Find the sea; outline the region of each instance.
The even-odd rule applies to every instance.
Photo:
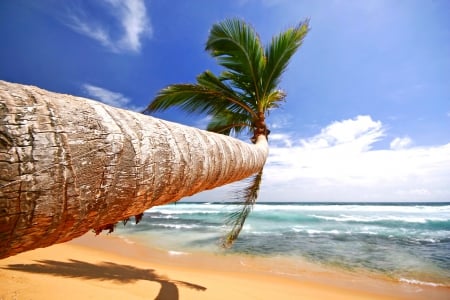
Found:
[[[197,203],[179,202],[172,204],[155,207],[147,210],[141,222],[135,226],[131,221],[125,226],[118,226],[117,230],[121,236],[136,237],[173,254],[209,252],[221,255],[240,255],[265,258],[283,257],[293,262],[299,260],[330,268],[385,277],[402,283],[435,287],[450,287],[450,203],[296,203],[265,202],[255,204],[235,244],[230,249],[224,249],[221,242],[230,228],[225,223],[230,214],[241,208],[240,204],[221,202]]]

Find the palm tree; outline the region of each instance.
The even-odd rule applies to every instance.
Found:
[[[290,60],[302,43],[309,29],[309,19],[273,37],[267,46],[263,47],[259,37],[251,26],[239,19],[228,19],[212,26],[205,48],[218,62],[225,69],[218,77],[208,70],[197,76],[197,84],[177,84],[171,85],[161,90],[145,111],[150,113],[167,109],[171,107],[179,107],[190,113],[205,113],[212,117],[208,125],[207,130],[229,135],[233,134],[237,135],[246,132],[252,134],[251,140],[254,144],[261,140],[266,140],[270,132],[266,123],[266,118],[271,110],[279,107],[287,95],[278,88],[282,74],[286,69]],[[262,167],[242,194],[244,207],[231,216],[229,222],[233,227],[224,240],[224,246],[229,247],[237,237],[258,195],[262,174]]]
[[[80,236],[91,230],[112,229],[116,223],[134,216],[138,218],[148,208],[177,201],[183,197],[246,178],[261,169],[268,155],[267,148],[263,143],[252,145],[230,137],[158,119],[141,114],[111,107],[88,99],[49,92],[35,87],[0,81],[0,259],[25,251],[67,241]]]

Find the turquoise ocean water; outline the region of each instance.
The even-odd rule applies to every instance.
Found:
[[[268,257],[285,257],[293,260],[305,260],[316,264],[388,277],[396,281],[422,285],[450,287],[450,203],[405,203],[399,204],[381,203],[259,203],[255,205],[238,240],[232,248],[225,251],[220,246],[220,242],[227,230],[225,221],[230,212],[238,209],[238,205],[222,203],[180,203],[156,207],[147,211],[142,221],[137,225],[118,226],[119,235],[139,236],[142,240],[148,240],[149,245],[155,246],[154,241],[158,241],[157,247],[176,252],[207,252]]]

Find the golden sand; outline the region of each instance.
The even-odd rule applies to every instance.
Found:
[[[295,276],[273,274],[263,260],[249,257],[240,258],[234,255],[220,255],[169,253],[149,248],[113,235],[94,236],[90,233],[82,237],[67,243],[23,253],[0,261],[0,300],[13,299],[109,299],[160,299],[181,300],[222,299],[334,299],[358,300],[383,299],[450,299],[450,290],[441,288],[406,287],[401,284],[333,272],[307,265]]]

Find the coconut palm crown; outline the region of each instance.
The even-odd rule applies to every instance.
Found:
[[[252,27],[242,20],[233,18],[214,24],[209,34],[205,48],[217,61],[224,69],[218,77],[208,70],[198,75],[196,84],[173,84],[161,90],[145,111],[150,113],[167,109],[173,107],[178,107],[189,113],[201,113],[212,116],[206,130],[228,135],[232,134],[251,133],[251,142],[256,143],[258,137],[262,135],[267,138],[270,132],[267,127],[266,120],[270,110],[279,107],[287,95],[278,87],[282,75],[286,69],[290,60],[302,43],[309,30],[309,20],[304,21],[293,27],[273,37],[270,43],[264,47],[258,35]],[[224,245],[229,246],[236,239],[251,208],[257,197],[263,170],[260,171],[246,190],[241,195],[244,199],[244,208],[232,215],[233,228],[225,240]]]

